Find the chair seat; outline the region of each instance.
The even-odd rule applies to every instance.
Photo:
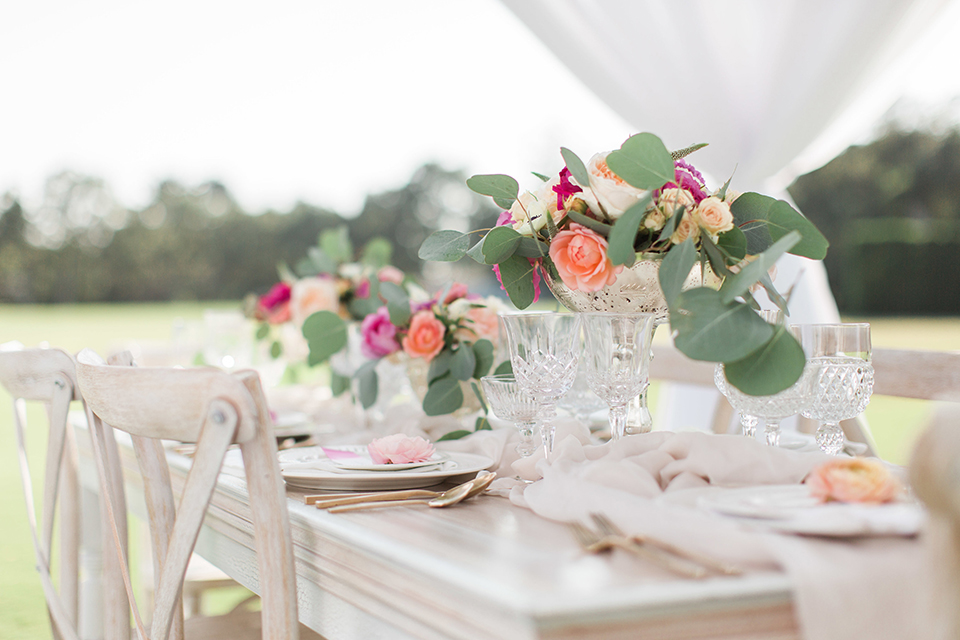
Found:
[[[184,623],[185,640],[260,640],[262,636],[260,611],[236,610],[228,614],[221,616],[196,616],[186,619]],[[322,636],[300,623],[300,640],[324,640]]]

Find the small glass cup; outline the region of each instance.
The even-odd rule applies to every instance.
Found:
[[[871,359],[872,348],[871,344],[870,327],[869,323],[791,325],[790,330],[799,341],[809,361],[820,365],[816,398],[810,407],[803,412],[803,416],[821,421],[816,436],[818,444],[825,453],[835,455],[843,451],[844,435],[839,421],[855,418],[864,411],[872,395],[874,375]]]
[[[528,457],[534,453],[536,446],[533,440],[534,429],[537,425],[538,411],[538,405],[517,383],[513,374],[498,374],[481,377],[481,383],[485,396],[496,416],[514,423],[519,432],[520,440],[516,448],[517,453],[522,457]]]
[[[655,315],[647,313],[625,314],[603,313],[583,313],[583,320],[586,348],[583,359],[588,382],[595,394],[608,403],[612,440],[618,440],[625,435],[628,403],[639,395],[647,386],[649,377],[649,364]]]
[[[580,315],[571,313],[525,313],[501,315],[500,318],[509,348],[514,374],[520,387],[539,404],[539,425],[545,455],[548,459],[554,448],[556,405],[559,400],[572,386],[576,375],[580,351]]]

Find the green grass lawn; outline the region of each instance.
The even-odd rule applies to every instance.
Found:
[[[104,355],[135,340],[155,342],[171,340],[175,326],[200,322],[204,308],[237,309],[237,303],[196,303],[117,305],[0,306],[0,343],[16,340],[30,347],[45,342],[72,352],[88,346]],[[33,552],[26,520],[15,454],[16,450],[9,397],[0,391],[0,550],[0,638],[7,640],[50,638],[39,580],[33,568]],[[929,413],[929,403],[878,397],[871,402],[866,414],[884,458],[897,463],[906,463],[913,443]],[[871,319],[874,346],[946,350],[960,350],[960,320],[950,319]],[[39,470],[45,442],[42,430],[34,429],[28,434],[31,465]],[[39,412],[33,412],[31,417],[43,419]]]

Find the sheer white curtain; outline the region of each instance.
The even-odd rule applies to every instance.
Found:
[[[732,187],[785,197],[784,190],[796,176],[819,166],[841,151],[879,117],[898,95],[898,78],[902,78],[936,29],[945,34],[957,22],[956,0],[502,0],[581,81],[638,131],[651,131],[661,136],[669,149],[701,142],[711,143],[690,159],[720,183],[733,175]],[[777,284],[781,291],[797,282],[791,301],[791,319],[797,322],[832,322],[839,318],[822,263],[789,256],[780,261]],[[707,402],[698,416],[673,414],[668,423],[702,427],[710,410]],[[676,409],[705,404],[669,402]],[[587,155],[600,149],[575,150]]]

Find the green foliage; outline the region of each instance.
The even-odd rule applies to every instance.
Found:
[[[612,151],[606,159],[609,168],[626,182],[637,188],[651,190],[660,188],[666,183],[674,180],[674,161],[670,153],[658,137],[650,133],[641,133],[630,137],[621,146],[619,150]]]
[[[332,393],[334,397],[338,397],[348,390],[350,389],[351,378],[343,376],[334,371],[331,370],[331,382],[330,384]]]
[[[573,152],[567,148],[561,147],[561,154],[564,160],[566,166],[575,180],[582,186],[589,186],[589,174],[582,160]]]
[[[719,292],[703,287],[683,291],[676,297],[676,311],[671,310],[671,329],[676,333],[675,346],[690,358],[715,362],[730,362],[744,358],[764,345],[773,335],[773,329],[745,304],[738,302],[724,303]]]
[[[498,264],[504,261],[513,255],[522,237],[518,232],[511,227],[507,226],[498,226],[489,231],[484,238],[482,248],[482,252],[485,264]]]
[[[471,346],[467,344],[461,344],[453,353],[450,363],[450,374],[459,381],[466,381],[472,378],[476,367],[476,356]]]
[[[475,342],[472,347],[474,353],[476,365],[472,377],[475,379],[479,379],[488,374],[494,362],[494,346],[490,340],[484,339],[480,339]]]
[[[370,408],[376,401],[378,394],[378,376],[375,368],[378,361],[374,360],[367,363],[359,369],[355,375],[358,385],[357,398],[364,409]]]
[[[747,253],[756,254],[765,250],[773,243],[794,231],[800,232],[801,238],[789,252],[820,261],[825,257],[829,244],[824,236],[813,224],[786,202],[756,193],[745,193],[736,199],[731,207],[735,224],[741,228],[747,239]]]
[[[387,302],[388,311],[391,323],[397,326],[404,326],[410,319],[411,315],[409,298],[406,291],[402,287],[391,282],[384,282],[380,284],[380,293]]]
[[[465,182],[470,189],[479,194],[492,197],[497,205],[503,209],[510,209],[519,194],[519,185],[513,177],[499,174],[491,175],[474,175]]]
[[[494,372],[494,375],[512,375],[513,373],[512,362],[509,360],[503,362],[498,366]]]
[[[429,384],[428,389],[423,401],[423,409],[427,416],[438,416],[452,413],[461,407],[464,399],[460,381],[449,375],[438,379]]]
[[[449,230],[441,230],[433,233],[423,242],[418,253],[419,257],[424,260],[454,262],[465,256],[470,246],[469,235],[460,232]]]
[[[334,313],[329,311],[321,311],[313,314],[304,321],[302,332],[308,343],[309,348],[308,365],[314,366],[328,360],[330,356],[344,348],[347,344],[347,326],[344,320]]]
[[[534,268],[529,259],[514,255],[499,264],[501,280],[506,291],[511,301],[519,309],[525,309],[533,302],[535,293],[532,275]]]
[[[737,273],[727,278],[720,289],[721,301],[726,304],[731,302],[737,297],[742,295],[768,271],[782,255],[801,241],[800,234],[794,231],[781,238],[753,260],[747,264]]]
[[[746,394],[758,396],[771,395],[790,387],[799,379],[804,369],[805,361],[803,350],[799,344],[787,330],[785,326],[781,325],[774,330],[773,338],[745,358],[724,364],[725,373],[729,382]]]
[[[568,211],[567,216],[571,221],[591,229],[604,237],[609,237],[613,228],[613,226],[599,221],[575,211]]]
[[[365,265],[375,269],[379,269],[389,264],[392,257],[393,247],[390,241],[381,237],[375,237],[368,242],[361,251],[360,262]]]
[[[472,432],[465,430],[456,430],[447,433],[437,439],[437,442],[446,441],[451,441],[461,439],[466,436],[471,435]]]
[[[697,253],[692,238],[671,248],[663,259],[659,272],[659,283],[668,306],[673,307],[678,296],[697,259]]]
[[[434,381],[448,374],[450,371],[452,359],[452,352],[448,349],[444,349],[431,361],[428,370],[427,380],[429,385]]]
[[[634,264],[636,255],[634,244],[640,224],[650,203],[651,198],[647,197],[627,209],[615,223],[610,236],[608,250],[608,257],[613,265],[623,265],[628,268]]]

